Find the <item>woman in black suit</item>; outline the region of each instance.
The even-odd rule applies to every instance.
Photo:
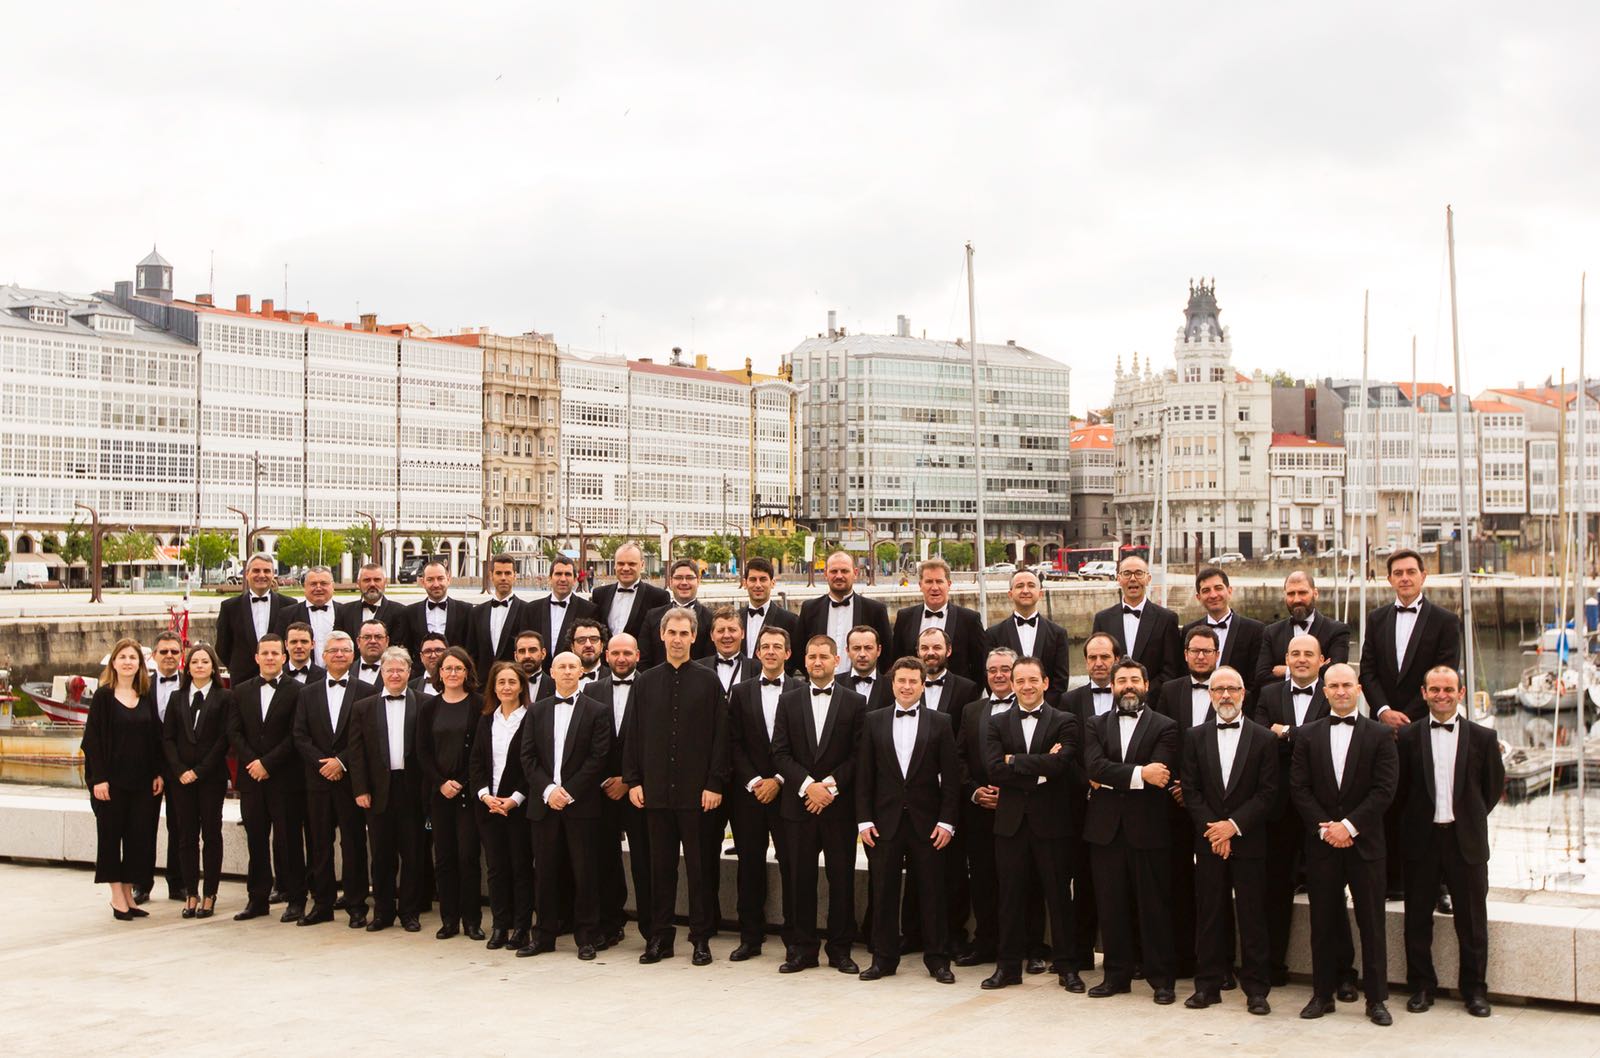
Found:
[[[213,915],[222,866],[222,807],[228,779],[226,767],[226,716],[233,707],[232,695],[216,678],[220,665],[211,646],[199,642],[189,649],[179,689],[169,704],[163,729],[163,743],[169,773],[174,781],[171,804],[176,816],[179,867],[186,895],[183,918],[208,918]],[[201,903],[201,840],[204,845],[204,899]]]
[[[161,732],[142,648],[136,640],[126,637],[116,642],[91,700],[82,740],[85,774],[92,795],[91,806],[96,819],[97,843],[95,882],[109,884],[113,916],[121,922],[148,916],[134,904],[133,885],[144,883],[154,856],[153,844],[163,784],[161,776]]]
[[[480,883],[479,836],[470,787],[470,754],[482,707],[473,661],[460,646],[447,649],[438,666],[437,675],[442,691],[423,700],[417,715],[416,750],[429,798],[429,814],[432,821],[435,883],[442,922],[435,938],[445,940],[463,932],[471,940],[483,940]]]
[[[527,678],[514,663],[501,661],[489,667],[482,715],[478,722],[471,755],[471,789],[475,792],[478,829],[487,863],[492,925],[487,948],[515,950],[529,944],[533,905],[533,859],[531,835],[524,807],[528,792],[520,761],[527,693]]]

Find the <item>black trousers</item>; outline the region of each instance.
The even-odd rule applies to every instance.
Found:
[[[1025,823],[1015,836],[994,835],[993,844],[999,882],[999,925],[998,968],[1020,973],[1021,963],[1035,935],[1029,906],[1040,901],[1048,919],[1050,934],[1049,953],[1057,971],[1088,969],[1077,946],[1071,887],[1072,867],[1066,838],[1043,838],[1030,834]]]
[[[391,771],[387,803],[382,811],[367,810],[367,819],[371,848],[372,887],[375,917],[379,922],[391,922],[396,916],[409,917],[420,914],[422,885],[423,832],[420,795],[402,770]]]
[[[868,848],[870,883],[873,900],[872,949],[875,963],[888,970],[898,966],[901,948],[900,902],[903,878],[916,889],[922,931],[924,964],[931,970],[949,966],[945,881],[945,850],[935,849],[929,836],[920,832],[908,812],[903,812],[892,839],[876,838],[876,844]],[[903,873],[901,863],[908,865]]]
[[[1073,872],[1073,908],[1076,945],[1086,969],[1092,969],[1098,936],[1098,914],[1093,879],[1093,868],[1089,845],[1079,835],[1067,839],[1070,860]]]
[[[738,789],[728,793],[726,802],[738,857],[737,886],[737,910],[741,941],[748,944],[761,945],[767,928],[765,909],[768,891],[767,850],[770,842],[776,849],[781,884],[782,934],[787,946],[790,937],[792,902],[784,868],[788,855],[778,799],[764,805],[748,790]]]
[[[492,926],[496,930],[525,930],[531,928],[534,903],[534,870],[532,832],[523,806],[513,809],[503,816],[491,812],[480,802],[477,806],[476,824],[486,865]]]
[[[290,786],[283,775],[274,775],[264,782],[257,782],[241,769],[238,778],[238,792],[248,851],[247,884],[248,901],[255,906],[266,907],[276,877],[277,887],[291,905],[304,903],[306,892],[306,873],[302,833],[304,809],[303,790]]]
[[[1233,966],[1234,928],[1236,921],[1241,957],[1239,980],[1245,996],[1266,996],[1270,990],[1271,966],[1266,918],[1262,911],[1265,887],[1265,859],[1234,856],[1224,859],[1208,851],[1195,854],[1195,886],[1193,897],[1196,910],[1196,991],[1220,992],[1223,977]]]
[[[178,860],[178,844],[176,826],[176,814],[172,806],[171,795],[172,780],[164,775],[164,791],[161,797],[156,799],[156,812],[149,817],[148,860],[144,876],[134,885],[147,891],[153,888],[156,856],[158,845],[158,833],[162,825],[162,806],[165,806],[165,824],[167,841],[164,871],[169,895],[182,896],[181,872]]]
[[[966,948],[968,941],[967,924],[971,916],[971,898],[966,865],[966,841],[963,828],[957,827],[959,832],[941,853],[944,872],[946,915],[945,954],[952,955]],[[912,950],[925,949],[921,927],[922,917],[918,903],[919,895],[915,887],[906,887],[902,897],[900,917],[905,942]]]
[[[1363,990],[1369,1003],[1387,1000],[1388,994],[1384,905],[1386,870],[1385,859],[1363,860],[1356,848],[1336,849],[1311,834],[1306,844],[1306,866],[1312,931],[1313,995],[1329,1000],[1346,974],[1340,939],[1340,923],[1347,932],[1349,926],[1343,892],[1349,887],[1361,942]]]
[[[996,867],[996,849],[993,831],[994,810],[982,807],[968,800],[962,807],[960,820],[968,879],[968,887],[973,923],[973,952],[985,961],[994,959],[999,949],[999,882]]]
[[[1131,847],[1120,830],[1109,844],[1091,846],[1098,916],[1104,943],[1105,981],[1119,985],[1130,983],[1135,962],[1141,962],[1146,980],[1154,988],[1173,986],[1175,974],[1170,906],[1171,888],[1169,873],[1172,856],[1169,848],[1145,849]]]
[[[1454,825],[1434,825],[1424,846],[1409,848],[1405,874],[1405,903],[1404,932],[1409,990],[1434,992],[1439,985],[1432,955],[1435,907],[1441,878],[1448,886],[1454,901],[1454,924],[1460,952],[1459,991],[1462,997],[1487,996],[1487,864],[1470,864],[1463,859]]]
[[[607,797],[603,805],[597,840],[597,885],[599,892],[599,922],[603,936],[611,936],[622,930],[627,920],[625,908],[630,873],[634,890],[635,914],[640,935],[648,941],[653,934],[651,928],[652,895],[648,829],[645,810],[634,807],[625,795],[615,801]],[[629,861],[625,868],[622,853],[622,838],[627,838]]]
[[[435,882],[442,922],[480,926],[482,918],[480,843],[475,805],[482,807],[464,791],[455,798],[447,801],[435,788],[430,797],[430,812]]]
[[[721,871],[720,866],[723,844],[729,833],[729,813],[728,798],[726,794],[721,804],[715,809],[704,814],[709,837],[703,846],[704,865],[703,872],[707,887],[712,919],[714,924],[713,935],[720,928],[723,921],[721,901]]]
[[[531,823],[535,862],[537,930],[540,941],[553,943],[558,935],[563,917],[565,888],[561,881],[570,872],[572,878],[573,924],[574,941],[580,946],[599,943],[598,910],[599,903],[595,880],[595,854],[599,820],[572,816],[568,810],[547,810],[543,817]]]
[[[1195,973],[1197,945],[1194,834],[1194,824],[1186,809],[1173,802],[1169,807],[1169,819],[1171,831],[1170,899],[1172,912],[1175,975],[1180,978],[1192,977]]]
[[[824,861],[829,897],[826,952],[831,961],[850,957],[857,933],[855,918],[855,879],[857,827],[848,807],[835,802],[818,815],[807,813],[802,820],[785,819],[784,834],[789,846],[784,872],[791,906],[790,929],[785,947],[798,959],[816,958],[821,946],[817,929],[819,853]]]
[[[204,864],[204,897],[214,897],[218,892],[223,854],[222,831],[222,807],[226,786],[225,781],[218,778],[201,780],[188,784],[179,783],[173,788],[171,802],[177,816],[176,825],[179,849],[179,867],[186,894],[197,898],[201,896],[201,869]],[[202,841],[204,849],[202,862]]]
[[[315,908],[332,908],[335,898],[334,857],[334,839],[337,832],[341,853],[341,874],[346,902],[352,910],[365,910],[368,891],[367,833],[362,810],[356,805],[350,782],[347,776],[335,783],[315,782],[308,792],[307,806],[312,839],[311,882]]]
[[[716,934],[717,927],[711,889],[706,876],[706,868],[711,859],[705,854],[709,845],[721,843],[721,829],[713,815],[697,808],[682,810],[645,808],[649,833],[652,897],[652,938],[663,946],[671,947],[676,937],[675,919],[680,848],[688,892],[690,942],[697,943],[707,941]]]
[[[148,878],[154,857],[154,838],[160,801],[148,788],[132,789],[113,787],[110,791],[110,800],[90,799],[96,822],[97,840],[95,883],[149,884]],[[178,884],[170,874],[168,882],[176,888]]]

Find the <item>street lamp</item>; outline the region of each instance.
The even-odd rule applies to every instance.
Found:
[[[575,526],[578,531],[578,555],[575,568],[581,572],[587,570],[587,539],[584,524],[576,519],[568,518],[568,526]]]
[[[645,518],[644,525],[659,525],[661,529],[661,540],[663,575],[663,584],[667,581],[666,569],[671,559],[670,547],[671,543],[671,536],[666,521],[661,519]]]
[[[370,513],[363,511],[355,511],[357,515],[366,518],[369,522],[368,561],[381,564],[379,541],[380,537],[376,518]]]
[[[102,583],[102,565],[103,529],[97,509],[82,503],[74,503],[75,507],[89,512],[91,519],[91,603],[103,603]]]
[[[736,523],[725,519],[723,525],[723,529],[732,529],[739,537],[739,569],[742,577],[747,561],[747,538],[743,528]]]

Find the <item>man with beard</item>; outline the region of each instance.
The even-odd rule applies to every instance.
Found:
[[[581,667],[580,690],[584,690],[607,674],[604,659],[606,634],[602,621],[595,617],[580,617],[572,620],[567,631],[572,652],[578,657]]]
[[[526,704],[530,707],[536,702],[554,693],[554,685],[544,671],[546,648],[542,635],[533,631],[523,631],[516,636],[513,657],[514,663],[522,670],[528,682],[528,700]]]
[[[410,646],[404,641],[406,605],[386,598],[386,576],[382,566],[375,562],[367,562],[358,570],[357,583],[361,598],[342,605],[337,625],[354,639],[358,639],[361,626],[368,621],[376,620],[383,624],[391,645]]]
[[[850,667],[848,638],[853,630],[865,624],[876,633],[879,652],[878,672],[885,672],[891,659],[882,656],[883,649],[891,640],[891,630],[887,608],[880,602],[855,592],[856,570],[854,559],[845,551],[835,551],[827,557],[824,572],[828,585],[828,593],[806,601],[800,609],[800,638],[807,642],[815,635],[826,634],[834,640],[839,658],[839,672],[842,676]]]
[[[424,696],[441,694],[443,686],[439,679],[438,668],[448,648],[443,634],[430,633],[425,636],[419,649],[422,672],[411,681],[410,686]],[[486,674],[488,669],[483,669],[479,672]]]
[[[1284,604],[1289,616],[1267,626],[1263,633],[1254,686],[1258,689],[1277,679],[1284,679],[1289,671],[1284,663],[1290,640],[1296,636],[1309,634],[1317,638],[1323,667],[1348,661],[1350,632],[1347,625],[1316,610],[1318,595],[1312,575],[1301,569],[1288,574],[1283,587]]]

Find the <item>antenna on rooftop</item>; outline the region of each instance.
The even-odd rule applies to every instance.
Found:
[[[208,293],[214,302],[215,296],[214,273],[214,249],[209,251],[210,257],[208,280]]]

